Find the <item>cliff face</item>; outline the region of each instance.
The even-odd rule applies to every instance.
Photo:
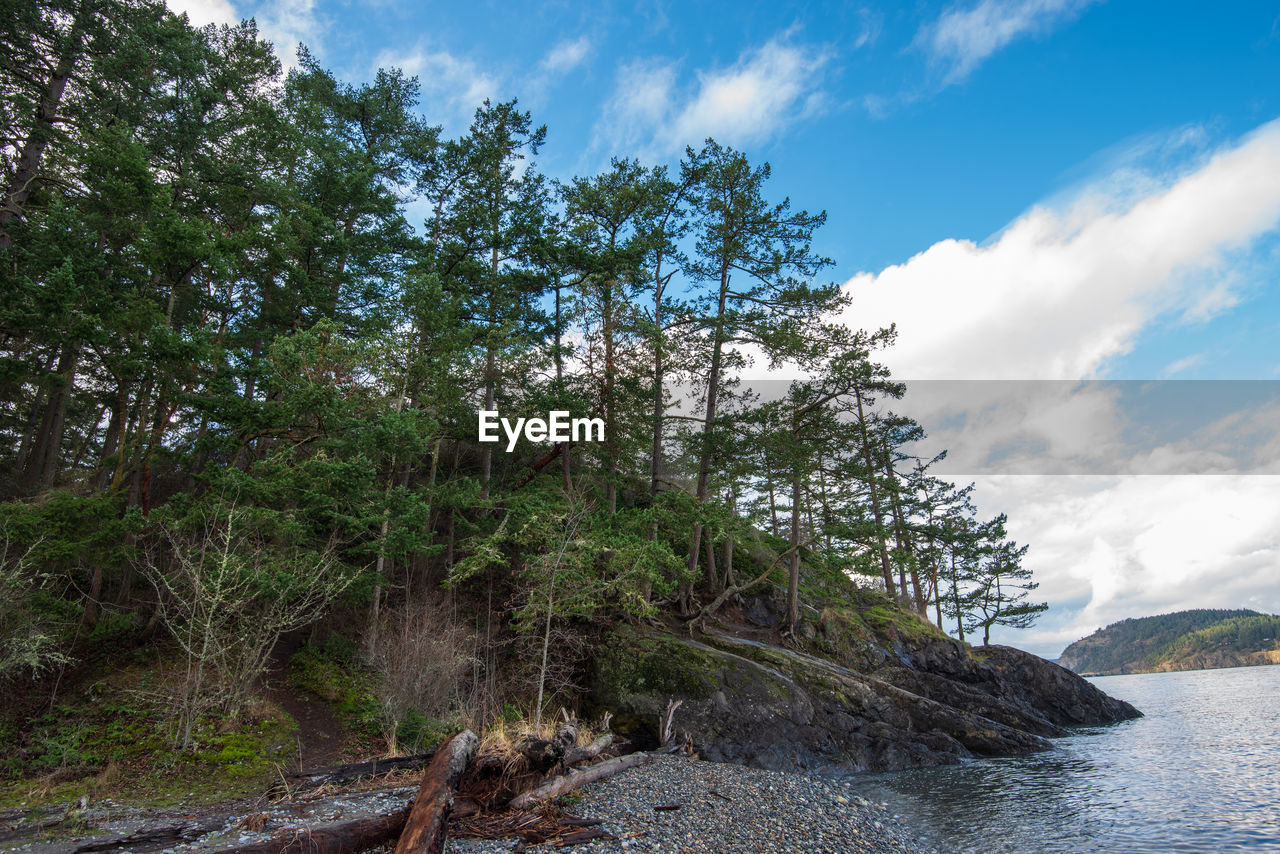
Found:
[[[1053,664],[1013,648],[996,646],[969,651],[956,641],[932,634],[853,632],[847,623],[824,611],[800,650],[716,630],[693,638],[653,629],[624,628],[615,631],[594,661],[591,689],[593,702],[617,714],[618,725],[651,729],[671,698],[683,701],[675,716],[676,731],[686,731],[705,758],[775,769],[838,768],[851,771],[881,771],[954,763],[969,757],[1019,754],[1050,748],[1049,738],[1066,735],[1065,725],[1113,722],[1141,715],[1134,707],[1103,694],[1086,681]]]
[[[1217,610],[1199,609],[1149,617],[1129,619],[1110,625],[1068,646],[1058,661],[1062,666],[1079,673],[1103,675],[1177,671],[1280,663],[1280,617],[1244,610]]]

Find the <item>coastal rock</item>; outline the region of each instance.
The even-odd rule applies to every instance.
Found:
[[[686,732],[705,758],[777,770],[885,771],[954,763],[973,756],[1015,755],[1051,748],[1048,738],[1067,734],[1062,725],[1109,722],[1139,716],[1137,709],[1107,696],[1081,678],[1032,655],[1007,647],[986,647],[969,652],[962,644],[944,639],[882,639],[884,643],[845,644],[845,655],[819,655],[721,633],[709,633],[696,639],[652,629],[627,627],[616,630],[594,659],[590,688],[592,703],[615,714],[618,727],[652,732],[670,698],[683,700],[675,719],[677,732]]]

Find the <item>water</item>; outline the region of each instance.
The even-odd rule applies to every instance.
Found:
[[[1024,757],[976,760],[959,766],[899,772],[865,779],[872,794],[890,802],[938,851],[983,854],[1041,852],[1239,852],[1280,851],[1280,669],[1279,665],[1204,671],[1101,677],[1090,680],[1107,693],[1129,701],[1146,714],[1144,718],[1098,728],[1079,728],[1068,738],[1055,740],[1056,750]]]

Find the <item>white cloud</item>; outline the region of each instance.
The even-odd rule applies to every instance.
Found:
[[[1042,585],[1033,595],[1054,605],[1037,626],[1028,631],[1001,631],[992,637],[1055,658],[1067,644],[1120,619],[1203,607],[1248,608],[1270,612],[1280,612],[1280,508],[1276,500],[1280,476],[1201,476],[1138,477],[996,476],[978,478],[975,499],[986,514],[1008,511],[1010,537],[1032,545],[1025,562]]]
[[[1136,198],[1100,180],[1063,208],[1034,207],[985,246],[966,240],[945,239],[903,263],[874,274],[858,274],[845,285],[854,300],[846,313],[846,322],[864,329],[899,322],[900,340],[885,357],[897,376],[907,379],[1076,379],[1098,375],[1108,360],[1129,350],[1140,332],[1161,317],[1180,313],[1187,320],[1204,320],[1234,304],[1233,275],[1227,266],[1233,254],[1280,225],[1280,123],[1277,119],[1189,171],[1160,180],[1125,181],[1127,187],[1142,186],[1145,194]]]
[[[1062,23],[1072,19],[1097,0],[983,0],[969,7],[952,7],[937,19],[921,28],[914,42],[928,51],[935,62],[950,66],[945,79],[947,84],[958,82],[966,77],[989,56],[1020,37],[1041,34]]]
[[[605,107],[595,144],[617,149],[641,148],[648,157],[679,152],[685,145],[701,143],[709,135],[726,144],[741,145],[770,138],[791,122],[821,109],[820,74],[828,55],[818,49],[792,44],[779,38],[740,56],[736,63],[726,68],[698,71],[695,85],[681,88],[677,84],[677,63],[664,60],[639,60],[620,67],[615,93]]]
[[[498,99],[501,81],[498,76],[482,69],[469,58],[455,56],[445,50],[435,49],[421,41],[417,46],[407,53],[400,54],[387,50],[379,54],[374,63],[375,67],[394,67],[402,69],[407,75],[419,77],[423,107],[431,122],[442,122],[448,130],[458,131],[467,126],[474,111],[486,99]]]
[[[273,43],[278,57],[286,70],[295,67],[298,61],[297,46],[302,43],[312,50],[318,50],[321,35],[324,27],[316,12],[316,0],[268,0],[256,9],[255,16],[262,36]]]
[[[541,67],[547,72],[554,75],[562,75],[579,66],[591,52],[592,46],[590,39],[584,35],[576,39],[563,41],[554,46],[542,60]]]
[[[1066,199],[1035,207],[983,246],[964,240],[943,240],[900,265],[850,279],[847,322],[866,329],[898,321],[900,338],[884,358],[899,378],[912,379],[1078,379],[1104,374],[1112,360],[1134,347],[1140,334],[1158,323],[1203,322],[1241,300],[1259,257],[1280,226],[1280,120],[1169,174],[1116,169]],[[1052,607],[1033,630],[995,632],[993,638],[1054,657],[1069,643],[1119,619],[1201,607],[1280,609],[1280,408],[1263,402],[1203,423],[1190,419],[1191,432],[1133,432],[1126,411],[1105,385],[1079,392],[1069,383],[1030,384],[1036,394],[988,402],[981,383],[951,383],[958,398],[941,420],[924,423],[943,444],[958,444],[956,458],[978,459],[1002,444],[1028,458],[1063,460],[1068,471],[1115,472],[1110,475],[978,475],[975,501],[985,516],[1007,511],[1011,537],[1031,546],[1027,562],[1041,586],[1034,595]],[[933,408],[946,411],[949,401],[939,397]],[[1170,375],[1191,364],[1170,364]]]
[[[208,24],[223,25],[235,25],[240,21],[240,17],[231,3],[226,0],[166,0],[166,5],[176,15],[187,14],[190,21],[194,26],[202,27]]]
[[[1203,362],[1203,354],[1198,353],[1177,359],[1170,363],[1162,370],[1161,375],[1164,377],[1172,377],[1189,369],[1198,365]]]

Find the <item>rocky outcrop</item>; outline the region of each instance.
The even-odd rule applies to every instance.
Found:
[[[653,629],[629,627],[616,630],[595,657],[590,686],[592,702],[615,713],[617,726],[652,730],[669,699],[683,699],[676,717],[676,729],[687,732],[705,758],[783,770],[836,768],[851,771],[881,771],[954,763],[973,756],[1013,755],[1051,748],[1048,738],[1065,735],[1064,725],[1116,721],[1140,715],[1132,706],[1104,695],[1086,681],[1046,661],[1009,647],[987,647],[970,653],[962,644],[939,637],[865,639],[858,643],[826,644],[836,649],[796,650],[715,632],[692,639]],[[822,646],[825,627],[812,629],[813,646]]]

